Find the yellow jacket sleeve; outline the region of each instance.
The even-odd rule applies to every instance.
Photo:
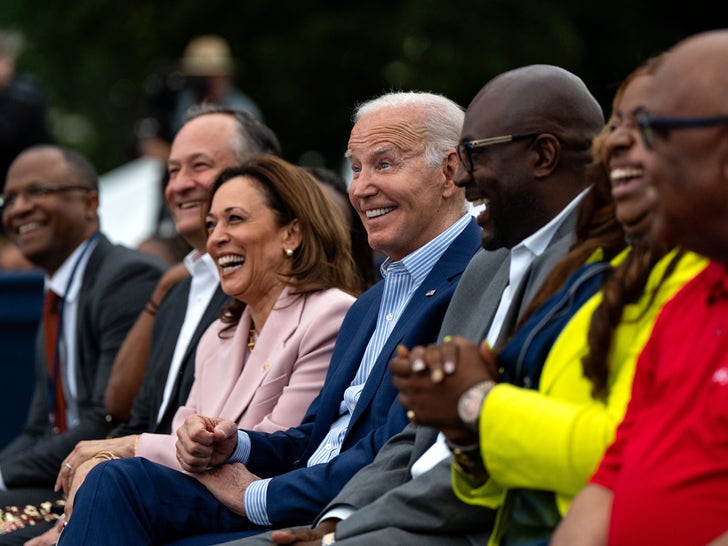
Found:
[[[484,485],[475,488],[454,470],[453,489],[464,502],[494,507],[499,505],[507,489],[522,488],[555,491],[560,512],[565,513],[573,497],[586,483],[613,438],[617,426],[623,417],[630,394],[636,361],[651,332],[655,320],[662,306],[682,286],[704,268],[708,261],[689,252],[681,260],[671,275],[661,283],[666,268],[675,255],[673,251],[663,258],[653,269],[642,297],[635,303],[625,307],[622,319],[614,334],[609,360],[611,367],[607,400],[596,400],[591,397],[591,383],[583,377],[581,360],[588,350],[587,334],[592,314],[601,301],[601,294],[595,295],[577,312],[558,337],[545,363],[538,391],[524,389],[507,384],[497,385],[485,399],[481,412],[480,431],[481,454],[491,479]]]

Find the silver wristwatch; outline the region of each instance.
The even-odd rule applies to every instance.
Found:
[[[494,380],[485,380],[473,386],[467,390],[460,396],[457,407],[458,416],[463,423],[469,428],[477,432],[482,405],[485,398],[496,384]]]

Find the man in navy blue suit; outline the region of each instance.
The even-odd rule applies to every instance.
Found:
[[[191,416],[178,431],[178,459],[190,477],[142,459],[127,459],[100,464],[88,475],[75,500],[75,510],[58,544],[155,544],[187,536],[221,532],[228,535],[200,536],[184,544],[209,544],[274,527],[309,523],[355,472],[370,462],[388,438],[401,430],[408,421],[388,373],[388,363],[399,345],[412,346],[434,342],[443,316],[462,271],[480,245],[480,230],[467,212],[463,192],[453,181],[459,165],[456,149],[463,121],[463,110],[447,98],[427,93],[390,93],[358,107],[347,150],[353,174],[349,197],[365,225],[371,246],[389,257],[382,266],[385,279],[363,294],[351,308],[341,328],[324,387],[299,427],[272,434],[238,431],[233,422],[205,416]]]

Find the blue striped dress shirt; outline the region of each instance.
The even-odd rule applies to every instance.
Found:
[[[326,463],[338,455],[347,432],[349,424],[366,381],[384,345],[414,293],[424,280],[445,251],[467,226],[471,219],[471,214],[466,214],[434,239],[396,263],[387,259],[382,265],[382,272],[384,279],[384,288],[380,304],[375,330],[368,344],[355,378],[346,390],[340,405],[340,416],[332,425],[329,431],[307,462],[307,466]],[[267,490],[269,478],[253,482],[246,490],[244,499],[246,514],[251,522],[258,525],[270,525],[267,513]],[[251,449],[249,437],[244,431],[238,431],[238,442],[236,450],[227,462],[247,463]]]

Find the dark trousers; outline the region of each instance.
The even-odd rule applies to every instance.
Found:
[[[58,543],[61,546],[103,545],[108,546],[137,546],[161,544],[192,536],[219,533],[247,532],[237,536],[260,533],[264,530],[253,525],[246,519],[230,511],[194,478],[142,458],[131,458],[110,461],[97,465],[89,474],[75,497],[73,514]],[[213,537],[199,537],[200,542],[180,542],[180,544],[216,544],[205,540]]]

